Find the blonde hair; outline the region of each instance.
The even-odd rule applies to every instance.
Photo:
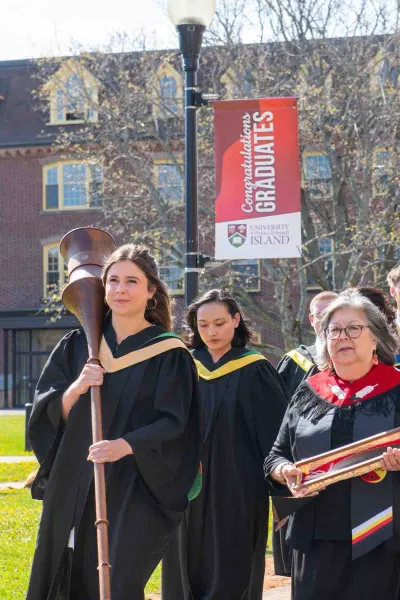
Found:
[[[327,290],[319,293],[315,296],[312,299],[310,303],[310,312],[312,315],[312,311],[314,304],[320,300],[327,300],[331,299],[332,301],[338,297],[338,293],[331,291]]]
[[[390,287],[394,287],[396,285],[400,282],[400,265],[398,265],[390,271],[387,275],[387,280]]]

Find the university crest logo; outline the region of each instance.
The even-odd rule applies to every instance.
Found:
[[[247,224],[228,224],[228,239],[231,245],[235,247],[240,247],[246,242],[247,236]]]
[[[380,483],[385,477],[387,473],[385,470],[379,469],[377,469],[360,476],[365,482],[374,484],[376,483]]]

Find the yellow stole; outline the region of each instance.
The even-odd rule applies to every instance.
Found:
[[[99,357],[101,364],[107,373],[113,373],[144,361],[174,348],[182,348],[188,350],[183,342],[173,334],[162,334],[153,339],[161,338],[162,340],[144,348],[140,348],[118,358],[114,358],[110,349],[104,337],[102,338],[100,346]]]
[[[286,354],[299,366],[306,372],[308,372],[314,365],[312,361],[311,361],[296,350],[291,351]]]
[[[234,359],[223,365],[214,371],[209,371],[199,360],[195,359],[196,366],[198,371],[199,377],[207,381],[219,378],[255,362],[262,360],[268,360],[263,355],[249,351],[240,358]]]

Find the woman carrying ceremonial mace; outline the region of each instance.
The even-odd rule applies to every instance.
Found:
[[[188,504],[188,493],[196,477],[200,453],[197,376],[193,360],[183,343],[171,333],[171,307],[167,289],[158,276],[157,264],[146,248],[129,244],[114,250],[105,263],[102,276],[109,313],[101,324],[100,365],[88,363],[88,341],[80,328],[68,333],[54,349],[38,382],[29,429],[29,439],[40,463],[40,469],[32,488],[32,497],[43,499],[43,509],[29,587],[27,600],[99,600],[95,520],[95,508],[92,463],[105,465],[111,573],[111,595],[114,600],[143,600],[145,585],[158,563]],[[101,386],[104,441],[91,442],[91,421],[88,389]]]

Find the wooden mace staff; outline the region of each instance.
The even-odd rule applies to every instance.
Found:
[[[63,291],[62,300],[66,308],[78,318],[86,334],[89,355],[88,363],[99,364],[99,350],[105,311],[104,294],[104,287],[101,280],[101,272],[104,259],[111,254],[115,247],[115,242],[111,235],[101,229],[94,227],[82,227],[68,232],[62,239],[60,243],[60,252],[68,266],[68,284]],[[104,463],[94,463],[94,477],[97,539],[100,600],[111,600],[108,528]],[[103,440],[100,389],[97,385],[90,388],[92,430],[93,444]]]

